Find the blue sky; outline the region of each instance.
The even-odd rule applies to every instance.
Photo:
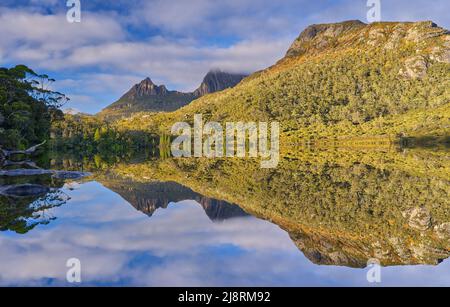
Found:
[[[282,57],[292,42],[306,26],[316,23],[335,22],[352,19],[359,19],[366,22],[367,0],[227,0],[139,0],[135,1],[117,0],[113,1],[81,0],[82,23],[68,23],[66,19],[66,0],[0,0],[0,66],[11,66],[17,64],[25,64],[41,73],[46,73],[59,80],[54,84],[54,88],[67,94],[73,99],[66,107],[94,114],[116,100],[134,84],[148,76],[156,83],[165,84],[171,89],[188,91],[196,88],[208,70],[218,68],[233,72],[252,72],[270,66]],[[450,24],[448,0],[381,0],[382,21],[408,21],[431,20],[448,29]]]

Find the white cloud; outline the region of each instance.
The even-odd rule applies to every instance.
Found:
[[[67,51],[67,55],[36,63],[38,68],[56,71],[73,70],[84,68],[96,67],[99,72],[93,73],[76,73],[73,78],[60,80],[55,83],[55,88],[67,94],[71,99],[70,107],[84,108],[88,105],[97,107],[89,108],[89,112],[97,112],[117,99],[135,84],[147,76],[152,78],[155,83],[168,85],[171,90],[191,91],[199,86],[204,76],[210,69],[219,68],[232,72],[241,73],[250,73],[270,66],[283,56],[290,43],[290,39],[282,38],[269,44],[263,41],[244,41],[229,47],[194,47],[190,41],[170,41],[160,38],[156,38],[146,42],[119,42],[99,44],[94,46],[84,46]],[[87,99],[89,95],[96,98]],[[108,97],[102,99],[96,97]]]
[[[20,47],[37,48],[47,52],[58,52],[88,44],[101,43],[107,41],[115,41],[124,39],[125,33],[119,23],[112,17],[94,13],[85,13],[83,22],[76,24],[72,24],[68,23],[64,14],[52,15],[47,15],[40,13],[36,13],[19,10],[0,8],[0,22],[3,26],[0,28],[1,42],[2,46],[13,48]]]
[[[145,43],[115,43],[102,45],[81,47],[75,50],[65,58],[53,61],[47,68],[59,69],[64,68],[87,67],[94,65],[108,69],[113,69],[125,72],[131,72],[143,76],[149,75],[157,81],[179,84],[184,88],[192,89],[200,83],[202,77],[209,69],[218,67],[233,72],[252,72],[267,67],[283,56],[285,49],[289,46],[290,40],[282,39],[273,42],[269,45],[263,41],[244,41],[230,47],[197,47],[181,42],[166,41],[158,38]]]
[[[26,64],[38,71],[45,71],[53,75],[63,73],[78,81],[69,90],[69,94],[91,96],[90,102],[97,103],[96,112],[113,101],[111,95],[120,96],[118,89],[125,91],[135,83],[137,78],[151,77],[154,81],[174,89],[189,91],[197,87],[208,70],[212,68],[220,68],[234,72],[252,72],[270,66],[283,56],[290,44],[305,26],[313,23],[334,22],[351,19],[365,20],[367,9],[365,0],[355,1],[328,1],[286,0],[281,2],[265,0],[238,0],[222,1],[200,0],[187,1],[183,0],[156,0],[131,2],[118,0],[113,4],[102,4],[101,9],[93,10],[97,4],[87,3],[82,6],[83,20],[78,24],[68,24],[62,7],[56,8],[53,0],[44,2],[32,0],[16,8],[0,7],[0,65],[10,65],[21,63]],[[421,20],[430,19],[445,27],[450,25],[447,0],[435,0],[431,6],[426,0],[409,1],[405,0],[391,1],[386,0],[381,3],[383,20]],[[105,91],[83,87],[99,78],[99,74],[115,76],[99,85],[104,87]],[[45,8],[57,13],[49,14]],[[12,1],[5,4],[13,6]]]

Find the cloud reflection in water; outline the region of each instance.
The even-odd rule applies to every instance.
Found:
[[[56,285],[71,286],[65,281],[67,259],[75,257],[81,260],[83,285],[189,286],[256,286],[369,285],[366,280],[366,270],[329,266],[317,266],[308,261],[290,239],[289,235],[277,226],[253,217],[236,217],[216,224],[211,221],[197,202],[188,200],[170,204],[168,209],[158,209],[151,218],[136,210],[119,196],[95,182],[78,185],[75,190],[64,189],[72,199],[66,206],[53,209],[52,214],[58,218],[49,225],[41,225],[24,236],[9,232],[0,233],[0,285]],[[412,266],[383,268],[383,285],[450,285],[450,262],[446,261],[438,267]]]

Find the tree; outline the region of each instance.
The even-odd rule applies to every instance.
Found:
[[[5,148],[16,149],[24,149],[33,145],[49,139],[51,123],[61,118],[63,113],[58,109],[69,100],[64,94],[49,90],[50,86],[55,80],[50,78],[46,75],[39,75],[24,65],[19,65],[12,68],[0,68],[0,146]]]
[[[96,142],[100,142],[101,138],[101,133],[99,128],[97,128],[94,135],[94,141]]]

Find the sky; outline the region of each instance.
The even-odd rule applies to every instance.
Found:
[[[0,0],[0,67],[10,67],[19,64],[25,64],[39,73],[45,73],[56,79],[53,88],[68,95],[72,101],[64,107],[93,114],[115,101],[131,87],[148,76],[157,84],[164,84],[171,90],[191,91],[198,87],[206,73],[213,68],[238,73],[250,73],[268,67],[284,56],[290,45],[306,26],[313,24],[358,19],[367,23],[367,0],[191,0],[116,0],[112,1],[81,0],[81,22],[69,23],[65,15],[69,9],[66,4],[67,0]],[[443,27],[450,29],[449,5],[447,0],[381,0],[381,21],[408,21],[431,20]]]

